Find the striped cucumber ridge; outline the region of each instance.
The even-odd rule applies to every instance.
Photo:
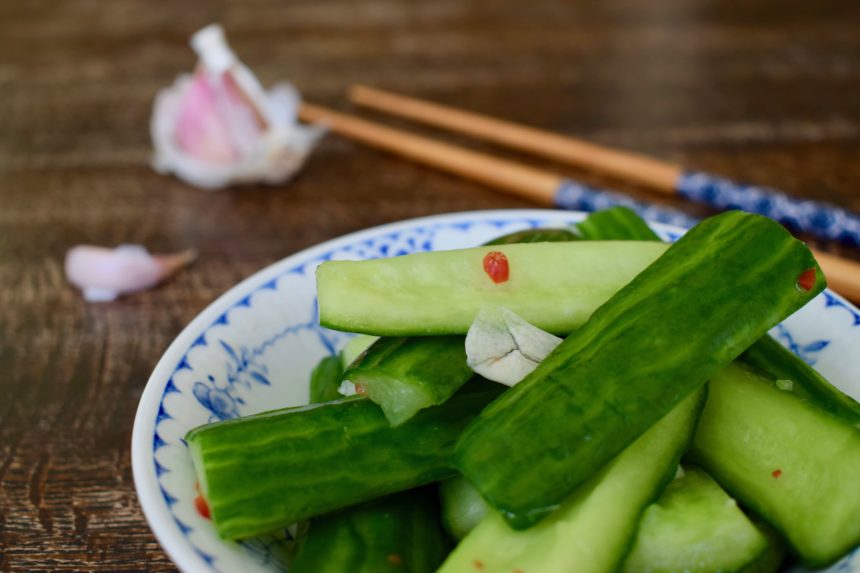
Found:
[[[497,509],[504,513],[513,527],[528,527],[556,507],[563,498],[721,367],[730,362],[771,327],[806,303],[824,287],[823,276],[808,249],[779,225],[763,217],[731,211],[699,224],[597,311],[585,325],[567,338],[531,375],[484,410],[460,438],[455,458],[459,469]],[[805,292],[795,285],[800,274],[810,268],[816,268],[816,285]]]
[[[792,392],[799,397],[839,417],[848,423],[860,427],[860,404],[831,384],[806,362],[769,335],[765,335],[744,352],[738,360],[753,367],[775,380],[791,380]],[[655,241],[660,239],[636,213],[625,207],[617,207],[593,213],[576,226],[584,240],[632,240]]]
[[[468,383],[462,393],[456,395],[443,405],[426,409],[398,428],[392,428],[379,408],[367,399],[349,399],[308,407],[291,408],[263,415],[217,423],[193,430],[187,438],[203,493],[209,504],[215,526],[223,538],[243,538],[270,531],[309,517],[445,478],[453,474],[451,458],[457,437],[478,411],[502,391],[493,387],[468,390]]]

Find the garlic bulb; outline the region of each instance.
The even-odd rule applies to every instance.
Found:
[[[191,43],[200,60],[194,73],[180,75],[172,86],[161,90],[156,97],[151,123],[151,131],[154,147],[153,167],[161,173],[172,173],[188,183],[204,189],[218,189],[234,184],[259,182],[278,183],[286,181],[298,171],[324,131],[321,127],[300,125],[296,119],[301,96],[291,84],[280,83],[266,93],[251,71],[241,63],[226,42],[222,28],[217,25],[211,25],[194,34]]]

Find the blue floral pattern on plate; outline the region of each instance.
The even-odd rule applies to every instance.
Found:
[[[294,255],[241,283],[204,311],[176,340],[153,373],[139,407],[133,442],[133,464],[139,496],[154,533],[176,563],[185,571],[285,571],[292,536],[289,530],[239,543],[219,540],[211,524],[196,513],[193,468],[182,436],[196,425],[307,402],[307,379],[311,369],[321,357],[338,351],[350,335],[319,327],[315,295],[314,270],[323,261],[335,259],[365,259],[477,245],[500,234],[538,226],[564,226],[583,219],[584,213],[529,210],[467,213],[425,218],[376,228],[335,240]],[[773,331],[781,341],[812,364],[820,361],[820,368],[835,381],[858,379],[858,366],[845,369],[839,355],[860,342],[860,312],[830,291],[824,293]],[[679,230],[655,224],[662,239],[674,241],[682,234]],[[830,570],[847,572],[858,559],[857,552]]]

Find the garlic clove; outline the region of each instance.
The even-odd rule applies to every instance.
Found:
[[[537,365],[563,340],[532,325],[508,309],[503,307],[485,309],[479,312],[467,333],[465,345],[468,365],[477,373],[486,378],[509,386],[513,386],[534,370]]]
[[[64,266],[66,275],[69,282],[81,289],[86,300],[96,302],[115,300],[120,295],[151,288],[175,273],[195,260],[197,256],[196,250],[191,249],[174,254],[151,255],[140,245],[122,245],[114,249],[85,245],[72,248],[67,253]]]

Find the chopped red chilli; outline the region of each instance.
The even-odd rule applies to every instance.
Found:
[[[203,495],[198,495],[194,500],[194,504],[197,511],[200,515],[206,519],[211,519],[211,514],[210,509],[207,502],[202,496]]]
[[[772,476],[775,478],[779,478],[782,474],[782,473],[781,469],[777,469],[772,472]]]
[[[804,291],[809,291],[815,286],[816,278],[816,272],[815,268],[809,268],[800,275],[797,280],[797,286]]]
[[[505,282],[509,279],[509,263],[507,258],[502,252],[496,251],[491,251],[483,258],[483,269],[493,282],[497,284]]]

